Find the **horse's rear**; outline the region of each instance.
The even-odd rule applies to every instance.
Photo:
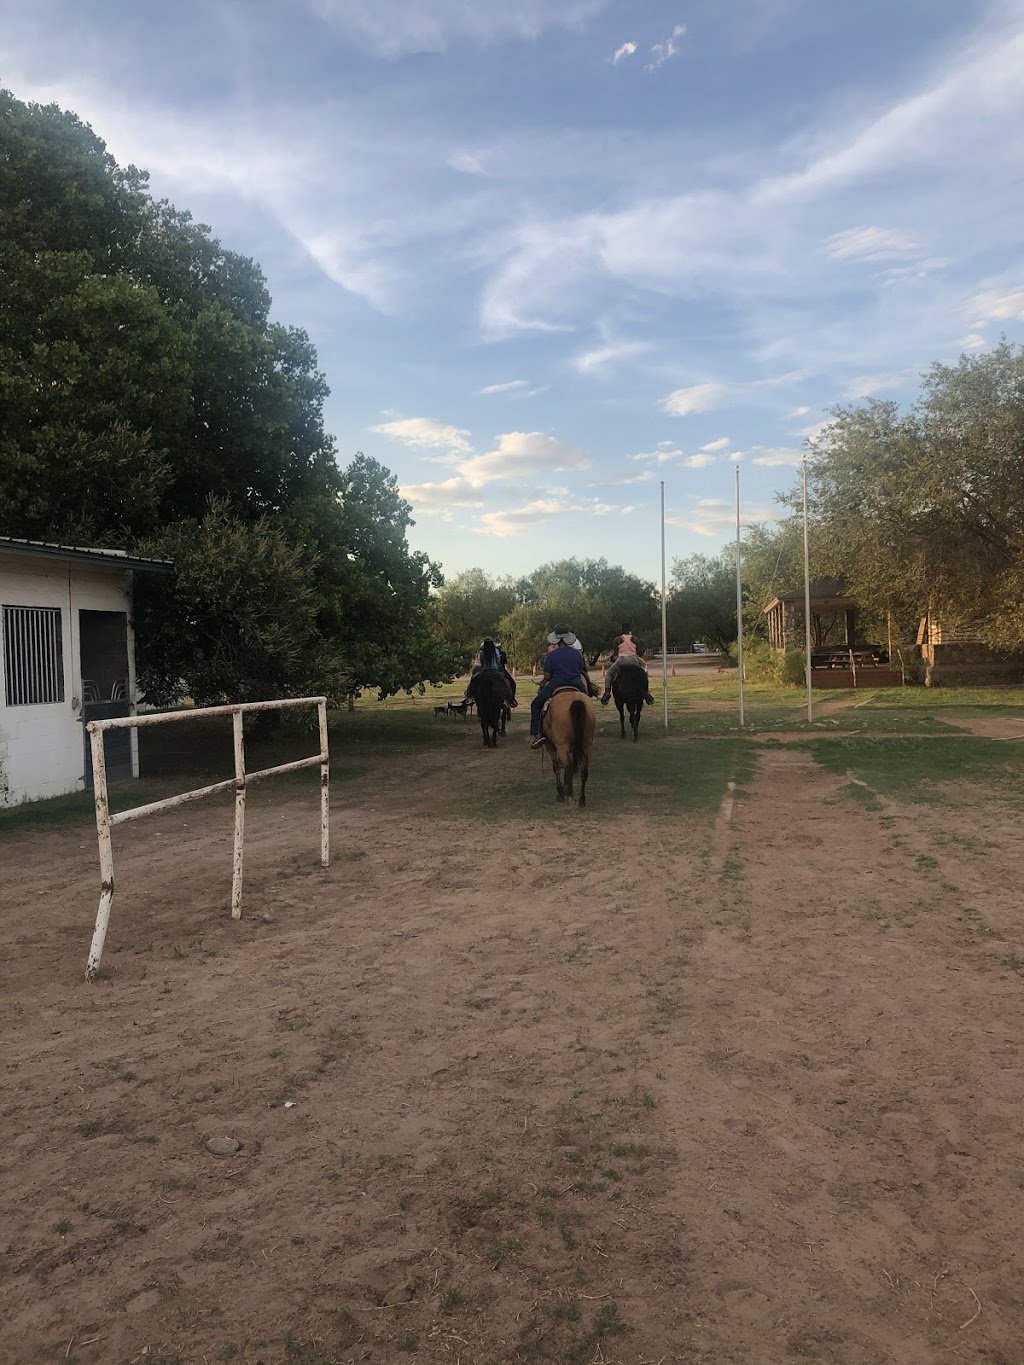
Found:
[[[477,711],[483,735],[483,743],[485,747],[497,747],[497,736],[499,732],[504,734],[504,711],[511,701],[511,695],[503,675],[495,670],[486,670],[478,675],[476,686],[476,697]]]
[[[552,763],[556,780],[557,797],[559,801],[572,797],[575,778],[579,774],[580,786],[578,805],[582,808],[586,803],[586,787],[596,726],[596,717],[591,697],[575,690],[556,692],[543,719],[543,733],[552,752]]]
[[[629,665],[620,668],[615,677],[612,687],[613,698],[620,717],[620,738],[625,738],[624,710],[628,712],[633,741],[637,741],[640,720],[649,686],[648,674],[644,668],[636,665]]]

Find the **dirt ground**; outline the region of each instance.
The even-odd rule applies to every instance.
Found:
[[[615,810],[613,741],[599,740],[586,811],[559,806],[518,736],[502,754],[483,753],[467,731],[465,753],[422,756],[336,788],[332,867],[319,869],[315,799],[296,781],[250,800],[245,919],[229,920],[230,808],[217,799],[114,831],[118,889],[101,983],[81,981],[98,890],[94,836],[87,823],[1,836],[4,1084],[0,1105],[0,1362],[78,1361],[80,1365],[383,1362],[806,1362],[1018,1365],[1024,1357],[1021,1058],[1024,1000],[1018,816],[995,805],[863,803],[797,744],[747,750],[753,773],[681,817]],[[451,806],[451,791],[495,793],[506,776],[536,781],[536,819],[474,819]],[[205,1139],[228,1136],[242,1145],[234,1155],[210,1155]]]

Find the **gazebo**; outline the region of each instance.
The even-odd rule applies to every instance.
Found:
[[[811,630],[812,651],[840,648],[846,651],[856,647],[856,600],[845,593],[845,586],[840,580],[823,578],[810,582]],[[804,648],[804,592],[803,588],[778,595],[764,610],[768,620],[768,637],[771,648],[787,652]]]

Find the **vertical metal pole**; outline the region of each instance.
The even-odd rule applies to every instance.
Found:
[[[668,710],[668,674],[667,651],[667,600],[665,534],[665,483],[661,480],[660,489],[661,515],[661,567],[662,589],[661,615],[662,631],[662,658],[664,726],[667,731],[669,725]]]
[[[101,891],[94,931],[87,962],[86,981],[94,981],[98,975],[108,926],[114,890],[114,881],[103,731],[96,728],[96,722],[90,722],[87,728],[90,738],[101,882]]]
[[[737,645],[738,674],[739,678],[739,724],[742,729],[745,723],[744,707],[743,638],[743,616],[741,562],[740,516],[740,471],[738,463],[735,468],[736,498],[736,599],[738,634]]]
[[[802,461],[803,548],[804,552],[805,643],[806,657],[807,716],[808,722],[813,722],[811,621],[810,603],[809,554],[808,508],[807,495],[807,456],[805,452]]]
[[[244,745],[244,720],[242,710],[240,706],[232,715],[234,751],[235,785],[235,809],[231,917],[236,920],[241,919],[241,909],[243,878],[244,838],[246,796],[246,783]]]
[[[329,756],[326,700],[321,699],[318,703],[318,711],[321,763],[321,862],[324,867],[329,866],[330,858],[329,832]]]

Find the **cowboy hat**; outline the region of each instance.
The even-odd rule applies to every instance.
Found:
[[[570,646],[576,645],[577,638],[568,626],[560,625],[556,625],[554,629],[547,637],[547,643],[552,644],[556,644],[560,641]]]

